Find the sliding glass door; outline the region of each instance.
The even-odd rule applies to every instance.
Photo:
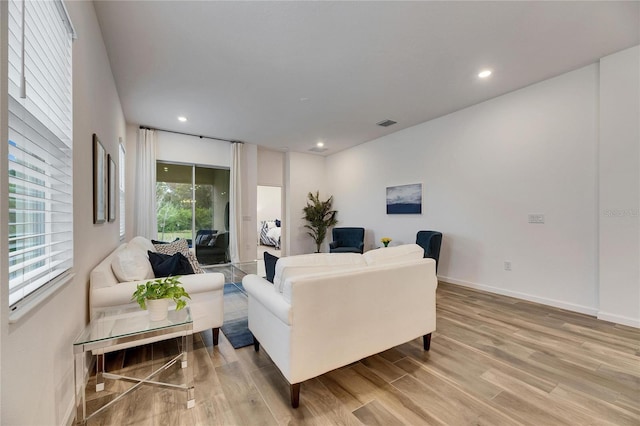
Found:
[[[157,161],[156,182],[158,237],[163,241],[171,241],[178,237],[187,239],[201,264],[210,264],[225,263],[229,261],[228,249],[229,233],[228,209],[229,197],[229,170],[193,165],[174,164]]]

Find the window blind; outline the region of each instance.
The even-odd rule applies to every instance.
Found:
[[[9,52],[8,80],[9,91],[8,113],[9,228],[9,302],[12,311],[19,309],[27,298],[64,277],[73,266],[72,107],[72,75],[71,49],[73,29],[63,4],[59,1],[10,0],[8,5],[9,15]]]

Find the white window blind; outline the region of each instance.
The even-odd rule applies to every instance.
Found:
[[[73,266],[72,137],[72,45],[73,30],[62,1],[10,0],[8,5],[9,15],[9,73],[8,131],[9,209],[9,302],[12,311],[18,310],[37,294],[64,278]]]
[[[119,234],[121,240],[125,238],[125,151],[124,147],[121,142],[119,145],[119,214],[120,218],[119,227]]]

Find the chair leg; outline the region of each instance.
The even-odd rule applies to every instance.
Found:
[[[301,386],[300,382],[295,384],[291,384],[290,386],[291,400],[291,406],[294,408],[298,408],[299,404],[300,384]]]
[[[425,351],[429,351],[430,347],[431,337],[431,333],[428,334],[423,336],[423,346]]]
[[[253,343],[255,352],[258,352],[259,350],[260,345],[258,340],[253,335]]]
[[[218,327],[212,329],[213,339],[213,344],[214,346],[218,345],[219,339],[219,334],[220,328]]]

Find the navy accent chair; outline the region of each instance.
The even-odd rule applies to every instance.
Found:
[[[436,273],[438,268],[439,257],[442,239],[442,233],[435,231],[418,231],[416,239],[416,244],[420,245],[424,250],[424,258],[430,258],[435,259],[436,263]]]
[[[363,253],[365,228],[355,227],[341,227],[339,228],[333,228],[332,232],[333,240],[330,244],[330,253]]]
[[[204,246],[208,245],[213,236],[217,234],[218,230],[204,229],[203,230],[199,230],[197,231],[195,240],[196,246],[200,245],[204,245]]]
[[[229,260],[228,250],[229,242],[229,232],[225,232],[215,235],[213,235],[210,241],[207,245],[196,245],[196,256],[200,264],[212,264],[227,263]]]
[[[198,230],[196,234],[195,241],[195,246],[206,246],[212,238],[217,232],[217,230],[202,229],[204,230]],[[192,239],[187,239],[188,245],[191,249],[192,246],[193,248]]]

